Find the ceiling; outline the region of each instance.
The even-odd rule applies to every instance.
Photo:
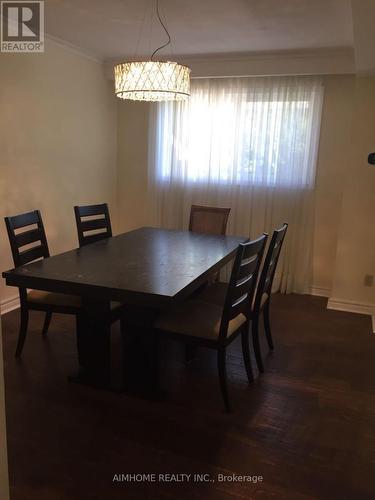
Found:
[[[161,0],[161,13],[166,15],[167,25],[172,37],[172,54],[186,56],[219,55],[268,51],[353,47],[352,13],[350,0]],[[68,42],[103,60],[139,57],[148,57],[153,49],[165,42],[165,35],[157,22],[154,10],[155,0],[45,0],[46,32],[50,35]],[[166,49],[161,55],[170,56],[170,50]]]

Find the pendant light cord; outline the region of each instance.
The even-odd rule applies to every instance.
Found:
[[[159,0],[156,0],[156,12],[158,19],[166,34],[168,38],[168,41],[164,44],[158,48],[152,53],[151,57],[151,61],[152,61],[157,52],[161,50],[167,46],[171,44],[171,37],[160,15],[159,8]]]

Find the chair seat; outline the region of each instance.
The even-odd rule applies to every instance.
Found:
[[[221,306],[199,300],[189,300],[184,303],[161,315],[155,325],[157,329],[178,334],[213,340],[217,340],[219,336],[220,327],[223,310]],[[230,337],[242,325],[246,322],[246,318],[243,314],[239,314],[229,322],[227,336]]]
[[[228,285],[227,283],[220,282],[216,282],[209,286],[201,292],[197,298],[199,300],[215,304],[220,306],[224,306],[225,298],[227,293]],[[261,307],[263,307],[269,297],[267,293],[263,293],[261,300]],[[254,307],[255,297],[254,298],[252,308]]]
[[[37,290],[30,290],[27,295],[27,302],[42,305],[75,308],[79,309],[81,306],[81,297],[73,295],[68,295],[66,294],[49,292]]]
[[[36,304],[41,305],[72,308],[81,309],[82,301],[80,296],[58,293],[36,290],[30,290],[27,295],[27,299],[28,303],[32,303]],[[110,302],[111,312],[115,311],[121,307],[121,304],[118,302]]]

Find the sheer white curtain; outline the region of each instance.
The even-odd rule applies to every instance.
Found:
[[[197,79],[192,81],[191,100],[183,103],[162,103],[153,108],[151,120],[149,154],[149,192],[152,216],[155,223],[167,228],[187,228],[191,204],[232,207],[227,233],[254,238],[264,231],[270,232],[285,221],[290,224],[276,279],[276,286],[284,292],[308,292],[311,281],[312,251],[314,220],[314,187],[323,94],[321,79],[314,77],[261,77],[249,78]]]

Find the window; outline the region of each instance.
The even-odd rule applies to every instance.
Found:
[[[202,79],[193,80],[191,99],[185,103],[164,103],[158,105],[156,117],[155,146],[156,180],[161,183],[200,185],[204,184],[273,187],[286,187],[296,189],[312,188],[315,180],[315,167],[318,144],[323,90],[319,79],[306,77]]]

